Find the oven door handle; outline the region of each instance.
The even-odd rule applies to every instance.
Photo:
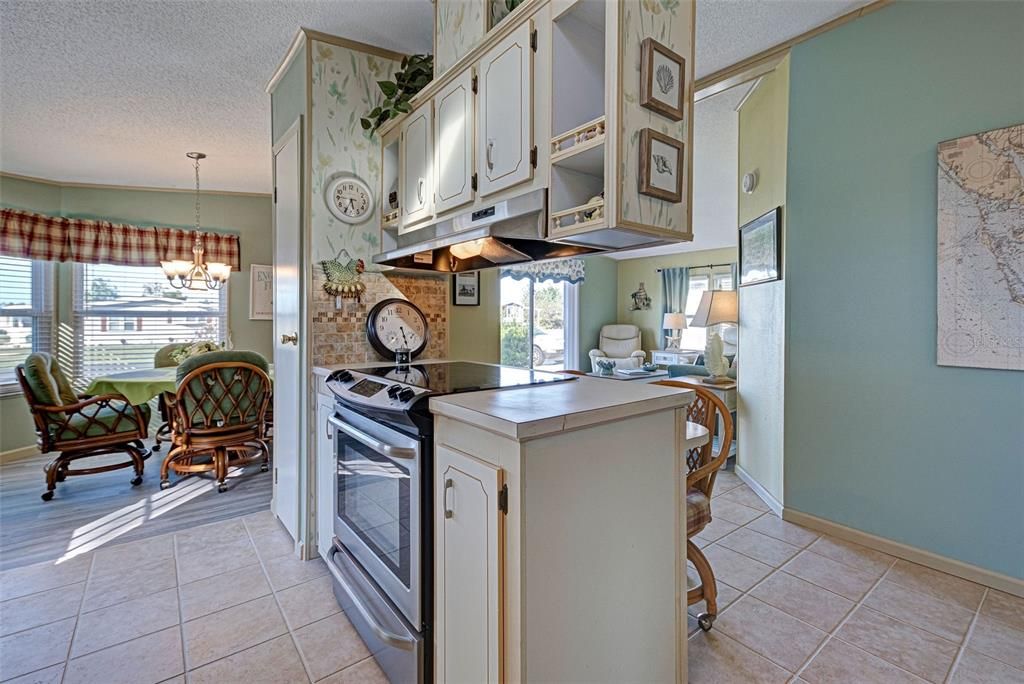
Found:
[[[390,458],[410,460],[416,458],[416,449],[393,446],[385,443],[352,426],[341,421],[335,416],[328,416],[328,422],[335,427],[366,446],[383,455]]]
[[[357,610],[365,621],[379,638],[385,643],[393,647],[408,651],[415,649],[416,639],[392,633],[380,626],[371,611],[364,603],[360,595],[343,576],[336,563],[335,558],[340,552],[336,542],[329,551],[326,564],[332,576],[343,588]]]

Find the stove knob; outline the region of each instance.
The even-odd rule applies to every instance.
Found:
[[[346,370],[342,370],[338,372],[337,377],[343,382],[347,382],[352,381],[353,377],[350,371]]]
[[[414,398],[416,394],[414,390],[410,388],[402,388],[398,393],[398,397],[401,401],[406,402]]]
[[[396,384],[388,387],[387,392],[388,396],[392,399],[397,398],[399,394],[402,389],[402,386]]]

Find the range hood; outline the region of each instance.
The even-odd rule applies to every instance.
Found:
[[[490,206],[396,236],[395,248],[372,257],[374,263],[397,268],[439,272],[453,272],[472,271],[532,261],[578,256],[603,251],[600,247],[557,243],[545,240],[546,206],[546,190],[537,190]]]

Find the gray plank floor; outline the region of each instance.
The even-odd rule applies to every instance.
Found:
[[[258,462],[230,473],[228,492],[218,493],[210,476],[171,477],[174,486],[164,491],[159,490],[159,468],[166,451],[166,444],[163,451],[154,453],[146,462],[143,483],[135,488],[128,483],[134,475],[131,469],[68,478],[58,485],[54,499],[46,503],[39,498],[45,489],[43,468],[53,455],[37,455],[0,465],[0,571],[125,542],[171,532],[268,509],[272,491],[271,473],[260,473]],[[124,460],[120,454],[107,457],[98,457],[91,462]]]

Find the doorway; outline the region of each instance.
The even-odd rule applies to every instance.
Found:
[[[500,312],[501,364],[547,371],[557,371],[578,368],[578,286],[567,282],[547,280],[536,281],[531,278],[516,278],[510,275],[502,275],[500,282]]]

